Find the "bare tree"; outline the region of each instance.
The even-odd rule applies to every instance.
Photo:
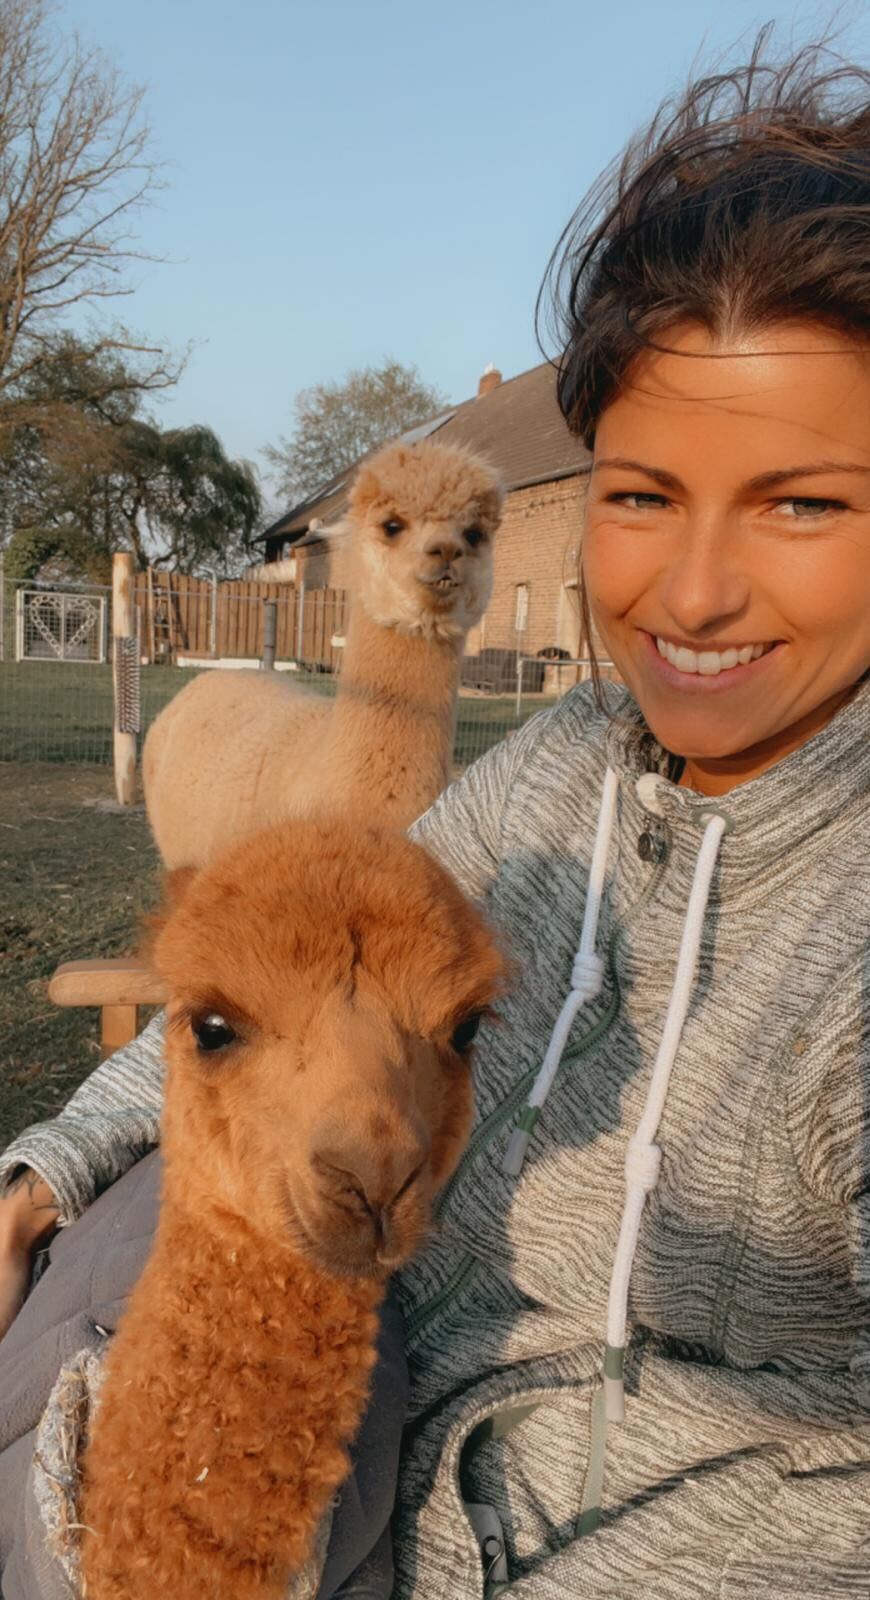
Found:
[[[380,367],[350,371],[340,383],[322,384],[301,392],[294,401],[294,428],[290,439],[281,439],[277,446],[266,446],[264,453],[276,478],[278,489],[290,502],[301,502],[374,448],[438,414],[448,403],[438,390],[424,382],[416,369],[387,358]]]
[[[0,0],[0,433],[24,420],[22,408],[32,407],[32,379],[56,359],[59,330],[72,313],[132,291],[124,272],[131,262],[141,258],[132,231],[134,215],[154,191],[158,176],[149,154],[149,131],[142,117],[142,91],[125,85],[99,52],[84,50],[78,41],[58,42],[44,0]],[[163,351],[137,341],[123,329],[93,332],[80,342],[83,360],[115,349],[138,361],[137,385],[140,390],[165,387],[178,377]]]

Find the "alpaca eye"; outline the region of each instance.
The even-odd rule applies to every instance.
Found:
[[[404,528],[405,524],[399,518],[391,518],[382,523],[382,528],[389,538],[396,537]]]
[[[451,1046],[456,1052],[461,1054],[467,1051],[473,1043],[478,1031],[481,1020],[481,1013],[474,1013],[458,1024],[451,1038]]]
[[[223,1049],[233,1042],[237,1036],[234,1030],[219,1013],[213,1012],[202,1017],[194,1019],[191,1025],[197,1044],[201,1051],[210,1053]]]
[[[473,548],[477,546],[485,540],[486,536],[481,528],[474,526],[464,530],[463,536],[468,544]]]

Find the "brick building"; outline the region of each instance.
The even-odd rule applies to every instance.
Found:
[[[568,431],[556,404],[554,369],[545,363],[505,382],[493,368],[482,375],[477,395],[405,437],[429,436],[463,444],[487,457],[500,473],[507,490],[504,519],[496,539],[494,596],[481,623],[469,636],[466,655],[473,658],[483,651],[508,651],[534,657],[542,650],[560,650],[573,659],[582,652],[576,582],[583,511],[589,465],[588,453]],[[340,523],[351,473],[344,473],[316,496],[279,518],[261,537],[268,566],[277,563],[275,574],[310,588],[345,588],[347,581],[342,532],[330,535],[330,527]]]

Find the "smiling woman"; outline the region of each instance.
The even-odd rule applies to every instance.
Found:
[[[718,339],[697,323],[683,322],[668,333],[668,348],[641,355],[597,425],[584,548],[584,570],[589,600],[601,634],[653,732],[665,747],[685,758],[682,783],[712,795],[758,774],[818,731],[850,695],[867,666],[870,624],[870,353],[862,342],[815,323],[782,321],[740,337]]]
[[[551,266],[563,339],[558,391],[566,419],[594,451],[583,554],[584,602],[654,734],[683,761],[682,783],[717,794],[758,774],[812,736],[833,716],[867,671],[870,643],[870,256],[868,241],[870,121],[867,75],[838,63],[824,76],[811,49],[784,68],[769,67],[757,54],[745,72],[697,83],[678,110],[665,106],[644,139],[628,151],[601,222],[592,226],[583,210]]]

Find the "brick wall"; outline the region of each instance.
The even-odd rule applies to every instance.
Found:
[[[534,656],[542,647],[557,646],[576,656],[579,644],[579,611],[575,587],[565,587],[576,579],[587,478],[574,477],[514,491],[508,494],[503,522],[496,536],[494,592],[485,616],[469,638],[469,654],[484,648],[516,648],[518,641],[516,629],[518,585],[527,585],[525,629],[521,637],[522,653]]]

